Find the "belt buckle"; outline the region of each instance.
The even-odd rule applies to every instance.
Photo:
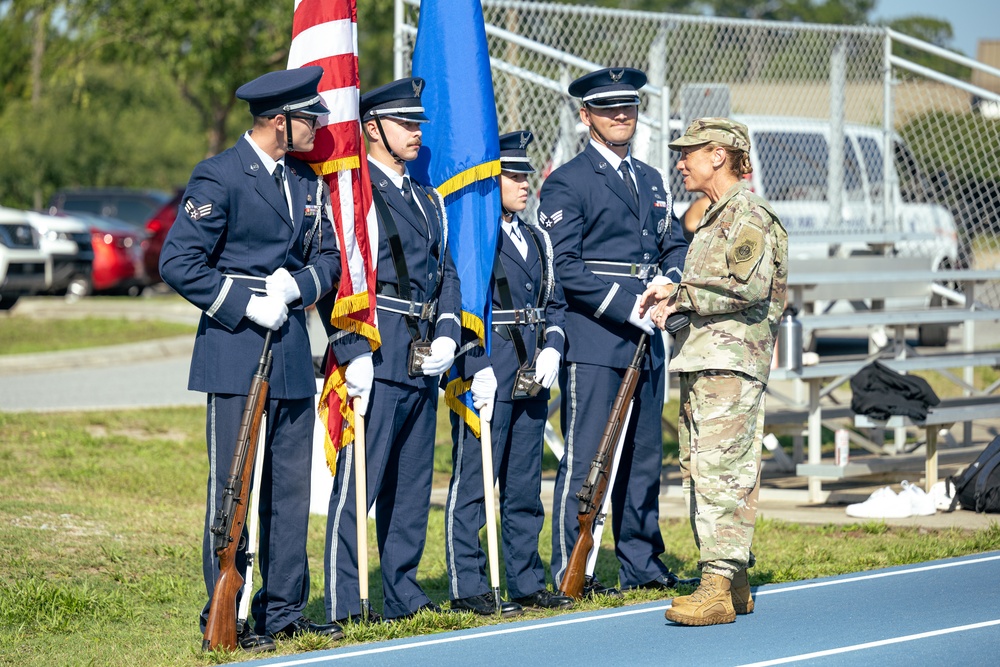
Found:
[[[638,264],[633,266],[632,274],[640,280],[645,281],[648,279],[650,270],[650,264]]]
[[[421,304],[420,318],[426,320],[432,320],[436,311],[436,301],[432,301]]]

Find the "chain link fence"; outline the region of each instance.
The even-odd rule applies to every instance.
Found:
[[[532,184],[536,193],[548,172],[580,151],[588,137],[578,117],[578,102],[565,93],[570,80],[602,66],[631,66],[647,72],[633,152],[668,175],[679,216],[696,196],[685,192],[667,144],[695,117],[724,114],[744,121],[752,132],[753,187],[772,203],[788,230],[793,257],[837,256],[891,247],[896,254],[925,257],[932,268],[993,268],[1000,265],[1000,120],[990,116],[1000,100],[1000,71],[957,56],[959,66],[973,68],[975,87],[894,55],[901,50],[943,58],[946,53],[886,29],[741,20],[608,9],[519,0],[483,0],[500,130],[530,129],[537,138],[528,150],[538,171]],[[397,0],[396,76],[408,75],[419,14],[418,0]],[[990,284],[976,294],[993,306],[1000,305],[999,286]]]

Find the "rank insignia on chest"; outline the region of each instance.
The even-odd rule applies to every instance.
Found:
[[[317,216],[320,208],[319,205],[315,205],[307,204],[304,210],[304,217],[308,218]]]
[[[184,208],[191,219],[196,221],[212,213],[213,205],[210,203],[199,206],[194,204],[193,200],[189,199],[185,203]]]
[[[563,216],[563,210],[554,211],[551,215],[546,215],[545,213],[539,212],[539,221],[545,228],[550,228],[562,220]]]

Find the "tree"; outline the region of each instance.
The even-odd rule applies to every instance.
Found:
[[[195,109],[206,137],[208,155],[215,154],[230,142],[229,117],[236,104],[235,91],[240,85],[268,71],[285,67],[291,37],[292,3],[232,0],[222,3],[207,3],[195,0],[70,0],[69,24],[93,44],[96,56],[104,62],[164,66],[184,100]]]

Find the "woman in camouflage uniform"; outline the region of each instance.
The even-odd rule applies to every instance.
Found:
[[[787,234],[770,205],[752,191],[743,176],[751,172],[747,126],[725,118],[705,118],[694,121],[670,147],[682,153],[677,165],[688,191],[703,192],[712,202],[697,227],[687,255],[682,281],[675,286],[651,286],[643,296],[644,307],[652,310],[652,321],[662,328],[670,314],[685,313],[691,325],[677,333],[671,369],[679,374],[681,406],[679,424],[680,462],[695,540],[700,550],[701,584],[692,595],[675,598],[665,617],[684,625],[709,625],[734,622],[736,614],[752,613],[754,605],[746,572],[755,563],[751,548],[759,486],[765,391],[779,319],[785,303],[787,268]]]

